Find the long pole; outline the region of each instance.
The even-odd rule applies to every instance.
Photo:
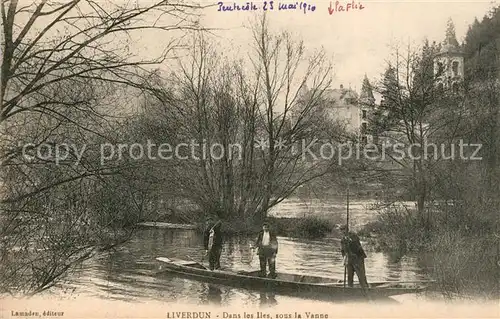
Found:
[[[349,183],[347,186],[347,205],[346,224],[346,231],[344,235],[345,236],[347,236],[349,229]],[[344,262],[344,289],[346,286],[346,282],[347,272],[346,274],[347,268],[347,266]],[[348,258],[347,253],[349,252],[345,251],[344,252],[345,256],[344,257],[345,261]]]
[[[346,235],[349,231],[349,198],[350,192],[349,185],[348,183],[347,190],[347,210],[346,227]]]

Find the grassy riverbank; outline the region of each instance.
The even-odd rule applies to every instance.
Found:
[[[361,233],[365,235],[372,234],[367,238],[380,250],[399,255],[426,255],[430,257],[428,261],[431,274],[436,281],[438,290],[447,296],[482,295],[482,297],[494,297],[499,295],[500,278],[499,255],[499,239],[495,237],[495,225],[499,219],[493,214],[488,214],[483,211],[466,209],[465,207],[437,207],[422,213],[410,210],[392,208],[381,212],[377,220],[365,226]]]
[[[335,226],[336,222],[333,220],[328,220],[318,217],[308,216],[306,217],[296,218],[274,217],[268,217],[267,220],[278,236],[300,238],[317,239],[327,237],[335,232]],[[259,232],[262,226],[258,224],[251,224],[236,220],[230,221],[223,221],[222,230],[225,235],[253,235]],[[200,230],[204,226],[199,223]]]
[[[278,236],[315,239],[323,238],[336,233],[336,224],[342,223],[342,220],[336,220],[331,217],[327,219],[316,216],[307,216],[303,217],[290,218],[284,217],[268,217],[267,220]],[[252,224],[245,221],[236,219],[237,220],[223,220],[222,227],[223,233],[227,235],[252,235],[257,233],[261,229],[261,225],[257,224]],[[200,213],[184,213],[181,215],[171,215],[165,218],[154,220],[157,222],[164,222],[176,224],[191,224],[195,225],[197,230],[202,231],[205,225]]]

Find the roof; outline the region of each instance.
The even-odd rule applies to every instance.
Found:
[[[355,104],[359,96],[358,95],[354,90],[350,89],[345,89],[342,88],[338,89],[329,89],[325,90],[324,95],[325,98],[330,101],[335,102],[335,106],[340,106],[351,105]]]
[[[464,55],[464,54],[460,47],[455,45],[451,43],[444,43],[441,48],[440,52],[436,54],[438,55],[436,56],[447,55]]]

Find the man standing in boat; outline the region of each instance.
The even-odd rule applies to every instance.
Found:
[[[269,268],[269,277],[274,279],[276,276],[275,261],[278,250],[278,243],[277,238],[274,231],[270,230],[269,225],[266,221],[262,227],[262,229],[259,233],[254,247],[258,249],[259,260],[260,262],[260,277],[266,277],[266,264]]]
[[[364,260],[367,256],[364,250],[361,245],[359,237],[353,232],[348,230],[347,225],[343,225],[339,228],[344,234],[344,235],[341,241],[341,252],[344,259],[344,264],[347,270],[348,284],[349,287],[353,287],[353,282],[354,272],[356,272],[360,285],[364,288],[368,288],[368,285],[366,277],[365,266]]]
[[[216,219],[208,217],[207,222],[207,226],[204,233],[204,242],[205,254],[208,255],[209,262],[209,266],[210,270],[220,269],[220,259],[222,248],[223,242],[223,238],[221,230],[221,220],[217,218]]]

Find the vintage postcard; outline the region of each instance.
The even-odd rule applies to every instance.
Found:
[[[0,137],[0,318],[312,319],[358,318],[500,318],[500,3],[494,1],[340,0],[193,1],[189,0],[1,0]]]

